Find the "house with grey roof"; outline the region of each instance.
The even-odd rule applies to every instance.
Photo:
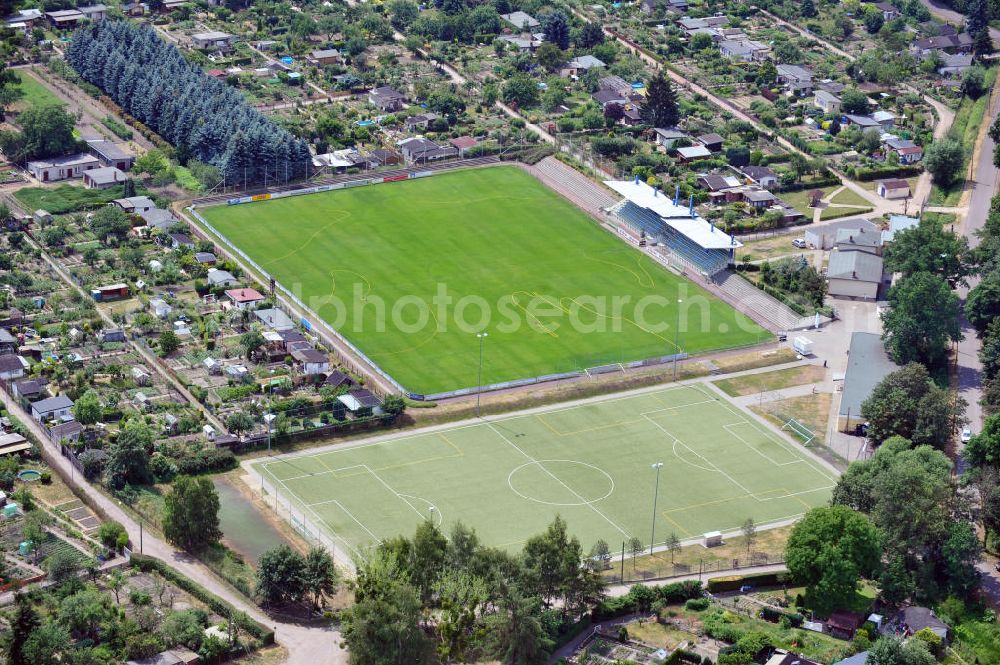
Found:
[[[838,114],[841,110],[842,102],[840,98],[831,92],[822,89],[816,91],[814,95],[813,105],[821,110],[826,114]]]
[[[13,353],[0,354],[0,379],[5,380],[17,379],[23,377],[29,366],[28,362],[20,356]]]
[[[209,31],[192,35],[191,38],[194,48],[201,50],[205,50],[228,51],[232,46],[234,37],[228,33],[217,31]]]
[[[86,188],[93,189],[108,189],[124,182],[127,178],[126,174],[116,167],[110,166],[91,169],[83,172],[83,181]]]
[[[522,11],[516,11],[509,13],[500,15],[501,19],[518,30],[527,31],[532,31],[540,26],[540,22],[530,15]]]
[[[138,213],[145,222],[147,227],[165,232],[178,223],[178,220],[174,217],[170,211],[158,208],[153,208]]]
[[[856,426],[865,422],[861,414],[861,405],[870,395],[875,386],[891,373],[900,368],[889,358],[879,333],[853,332],[848,353],[848,365],[846,370],[838,417],[838,430],[843,431],[850,431]]]
[[[827,267],[828,293],[831,297],[876,301],[883,279],[883,259],[878,255],[864,251],[855,251],[833,251]]]
[[[405,100],[405,95],[389,86],[383,86],[372,89],[368,94],[368,101],[382,111],[387,112],[393,112],[401,109]]]
[[[74,401],[65,395],[59,395],[54,397],[49,398],[38,401],[31,404],[31,417],[40,423],[49,420],[72,419],[71,410],[74,405]]]
[[[114,199],[109,205],[114,205],[131,214],[136,214],[153,209],[157,207],[153,200],[146,196],[135,196],[118,199]]]
[[[868,232],[863,228],[852,229],[850,228],[840,228],[836,234],[834,244],[834,249],[840,251],[861,251],[873,254],[879,254],[881,250],[881,234],[877,232]]]
[[[559,75],[565,77],[580,76],[593,69],[603,68],[607,66],[603,61],[591,55],[583,55],[576,57],[569,61],[560,68]]]
[[[789,91],[802,96],[810,94],[813,89],[812,73],[803,67],[798,65],[788,64],[780,64],[776,66],[777,74],[777,82],[783,85]]]
[[[123,171],[127,171],[132,167],[135,158],[114,142],[101,139],[87,139],[88,151],[98,159],[102,166],[118,168]]]

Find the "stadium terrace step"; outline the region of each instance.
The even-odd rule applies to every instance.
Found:
[[[547,157],[534,166],[535,175],[548,185],[591,213],[598,214],[614,205],[617,198],[598,184],[589,179],[584,175],[553,157]]]
[[[721,290],[728,294],[747,309],[773,324],[778,329],[790,330],[803,327],[804,318],[786,305],[758,288],[732,271],[726,271],[715,276],[715,282]],[[812,317],[805,317],[811,322]]]

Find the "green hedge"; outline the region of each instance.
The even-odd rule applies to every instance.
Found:
[[[779,585],[791,578],[787,573],[765,573],[757,575],[736,575],[712,578],[707,581],[707,588],[709,592],[714,593],[739,590],[743,585],[750,585],[754,587],[769,586],[774,586]]]
[[[783,618],[787,618],[792,627],[800,627],[805,618],[800,614],[796,613],[788,613],[769,607],[763,607],[760,613],[761,618],[772,623],[778,623]]]
[[[859,181],[870,181],[891,178],[906,178],[920,175],[924,170],[922,166],[916,165],[901,165],[896,167],[891,167],[873,168],[869,169],[849,167],[846,170],[847,175]]]
[[[672,653],[664,663],[664,665],[675,665],[679,663],[690,663],[694,665],[700,665],[703,661],[701,655],[695,652],[679,648]]]
[[[160,560],[155,558],[133,553],[130,562],[144,572],[155,571],[169,581],[207,605],[217,614],[227,618],[231,617],[242,630],[254,637],[260,647],[267,646],[274,644],[274,631],[252,619],[243,612],[237,610],[231,605],[192,580],[178,572]]]

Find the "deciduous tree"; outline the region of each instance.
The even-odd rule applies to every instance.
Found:
[[[803,519],[794,526],[787,545],[785,555],[788,568],[796,580],[808,585],[810,598],[814,608],[823,612],[847,606],[852,599],[861,579],[874,579],[880,567],[881,550],[878,530],[865,515],[841,505],[811,509]]]
[[[170,542],[191,552],[200,552],[210,545],[217,542],[222,535],[219,525],[219,496],[210,478],[181,476],[175,480],[171,490],[164,499],[163,520],[163,533]]]
[[[890,307],[882,316],[883,326],[883,337],[890,354],[897,363],[904,364],[915,360],[931,366],[937,366],[943,361],[947,343],[960,341],[963,337],[959,320],[960,305],[958,297],[942,277],[924,272],[919,272],[903,278],[889,290],[888,299]]]

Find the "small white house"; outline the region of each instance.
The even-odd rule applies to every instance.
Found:
[[[910,195],[910,189],[909,184],[906,180],[900,179],[889,179],[878,182],[876,189],[877,194],[881,197],[889,200],[908,198]]]
[[[144,386],[149,385],[151,378],[149,373],[143,366],[133,366],[130,371],[132,377],[135,383],[140,386]]]
[[[150,300],[150,308],[155,316],[161,319],[166,319],[172,313],[172,306],[162,299],[160,298],[154,298]]]
[[[218,287],[228,286],[236,284],[237,280],[229,271],[218,269],[210,269],[207,273],[206,279],[209,286]]]
[[[248,368],[243,365],[227,365],[224,370],[227,377],[238,382],[247,382],[252,376],[249,371]]]
[[[45,160],[28,161],[27,169],[36,179],[42,182],[51,182],[80,177],[87,170],[100,168],[100,161],[92,155],[86,154],[77,154]]]
[[[293,349],[291,355],[298,365],[303,375],[312,376],[329,373],[331,369],[331,364],[327,355],[313,348],[306,348],[302,349]]]
[[[58,395],[58,396],[41,400],[31,404],[31,412],[32,418],[39,422],[43,422],[55,419],[72,419],[71,411],[74,404],[73,400],[64,395]]]
[[[11,380],[23,377],[29,366],[28,362],[20,356],[12,353],[8,353],[0,355],[0,379],[5,380]]]

